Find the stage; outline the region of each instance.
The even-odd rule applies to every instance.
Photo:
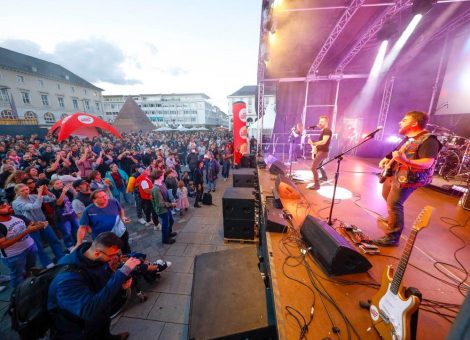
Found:
[[[470,240],[470,230],[460,227],[468,223],[470,213],[458,206],[458,198],[425,188],[418,189],[405,203],[405,227],[399,247],[391,248],[380,248],[380,255],[365,255],[373,266],[367,273],[328,277],[313,259],[306,254],[307,245],[302,245],[298,231],[308,214],[326,220],[329,214],[336,165],[334,161],[325,167],[329,180],[321,184],[321,189],[317,191],[306,189],[307,184],[311,182],[310,161],[302,160],[292,164],[293,178],[307,180],[296,184],[302,199],[282,199],[283,207],[292,214],[292,228],[288,228],[284,233],[266,232],[264,238],[270,273],[270,281],[273,295],[279,339],[299,339],[300,329],[296,317],[303,326],[302,316],[307,324],[312,314],[313,318],[306,335],[307,339],[342,338],[379,339],[378,334],[372,329],[369,311],[359,306],[359,301],[367,301],[377,292],[385,266],[391,264],[396,267],[414,221],[425,205],[436,207],[428,227],[419,232],[403,280],[405,286],[418,288],[424,300],[420,307],[417,334],[418,339],[442,339],[446,337],[453,322],[451,318],[446,319],[437,313],[455,315],[464,298],[457,288],[466,275],[454,257],[456,250],[458,260],[464,264],[470,263],[470,252],[463,248]],[[376,175],[379,171],[375,161],[353,157],[345,157],[341,164],[337,195],[332,216],[337,233],[340,222],[357,226],[372,239],[381,237],[383,233],[378,217],[386,215],[386,206],[381,194],[382,187]],[[258,169],[263,207],[272,195],[276,177],[266,169]],[[464,284],[460,288],[463,294],[468,293],[468,286]],[[438,306],[436,301],[444,303],[450,310]],[[283,215],[281,209],[274,214]],[[340,332],[335,334],[332,329]]]

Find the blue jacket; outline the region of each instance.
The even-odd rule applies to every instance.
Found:
[[[109,179],[111,181],[112,187],[110,188],[112,193],[114,197],[119,198],[120,194],[120,192],[116,186],[116,185],[110,171],[109,171],[105,173],[105,178]],[[122,179],[124,187],[125,189],[127,186],[127,182],[128,184],[129,177],[126,172],[125,173],[122,169],[118,169],[118,171]]]
[[[107,264],[97,261],[92,261],[84,256],[85,251],[90,247],[92,243],[83,243],[77,250],[59,260],[59,265],[72,264],[78,267],[74,270],[61,272],[53,280],[49,288],[48,303],[48,309],[51,313],[54,321],[54,327],[58,333],[58,338],[77,339],[83,339],[99,337],[109,331],[110,315],[109,307],[122,291],[122,284],[127,281],[128,277],[124,268],[113,272]]]

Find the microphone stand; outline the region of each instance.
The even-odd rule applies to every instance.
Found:
[[[345,151],[338,154],[334,157],[327,161],[326,163],[322,163],[316,170],[317,170],[323,166],[335,160],[337,160],[337,169],[335,175],[334,187],[332,200],[330,208],[329,215],[327,222],[331,227],[333,223],[332,220],[332,216],[335,199],[337,187],[340,171],[340,165],[344,155],[353,150],[356,149],[363,144],[370,140],[374,138],[375,134],[379,131],[376,131],[369,135],[360,142]]]
[[[291,130],[289,137],[289,162],[289,178],[292,179],[292,161],[293,163],[292,155],[294,147],[294,143],[295,139],[293,135],[293,131]]]

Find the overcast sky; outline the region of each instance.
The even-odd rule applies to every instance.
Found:
[[[261,0],[102,0],[98,1],[84,0],[41,0],[17,0],[2,2],[2,33],[0,37],[0,46],[57,63],[105,90],[104,94],[177,93],[192,92],[204,92],[224,111],[228,111],[226,96],[245,85],[256,85]]]

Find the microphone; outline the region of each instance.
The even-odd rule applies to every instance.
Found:
[[[313,126],[309,126],[308,129],[314,129],[320,127],[317,125],[311,125]]]
[[[365,136],[364,139],[369,138],[373,138],[375,134],[379,131],[383,129],[383,126],[380,126],[378,127],[372,132]]]

